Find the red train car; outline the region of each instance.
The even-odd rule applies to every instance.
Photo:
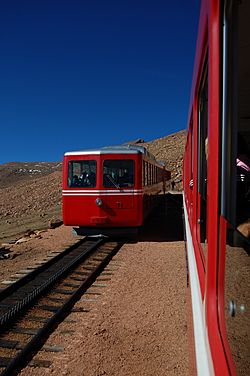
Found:
[[[156,204],[160,193],[165,191],[166,182],[170,180],[170,173],[166,171],[163,164],[158,162],[144,147],[132,145],[127,146],[109,147],[93,150],[65,153],[63,165],[63,220],[65,225],[78,226],[75,230],[78,234],[89,235],[94,235],[98,234],[109,235],[136,233],[138,228],[142,225],[144,220]]]
[[[189,112],[187,141],[184,158],[184,201],[186,240],[189,274],[189,288],[192,306],[193,335],[195,352],[192,374],[205,375],[250,375],[250,291],[249,287],[250,277],[249,248],[250,226],[250,60],[250,2],[246,0],[239,1],[229,0],[202,0]]]

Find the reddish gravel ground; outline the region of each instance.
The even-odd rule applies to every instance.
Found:
[[[124,245],[111,263],[113,274],[106,287],[102,288],[101,293],[93,303],[78,302],[77,306],[91,308],[89,313],[72,313],[69,318],[77,321],[72,327],[76,332],[70,337],[62,337],[58,332],[54,333],[49,343],[64,345],[63,353],[50,355],[51,367],[47,369],[25,369],[22,375],[68,375],[81,376],[118,375],[122,376],[135,375],[188,375],[188,344],[187,337],[185,269],[184,244],[180,242],[159,243],[153,242],[140,242]]]

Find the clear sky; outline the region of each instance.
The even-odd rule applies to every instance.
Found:
[[[16,0],[0,0],[0,118],[1,136],[0,163],[15,161],[60,161],[65,151],[78,150],[122,143],[139,138],[149,141],[186,128],[200,4],[200,0]]]

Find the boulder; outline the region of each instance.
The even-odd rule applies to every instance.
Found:
[[[60,227],[63,223],[63,221],[62,220],[57,218],[55,220],[54,218],[50,220],[49,223],[49,228],[54,229],[57,227]]]

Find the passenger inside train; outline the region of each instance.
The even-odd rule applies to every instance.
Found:
[[[68,186],[71,187],[83,187],[94,188],[96,185],[96,161],[87,160],[83,160],[81,161],[71,161],[69,162],[68,171]]]

